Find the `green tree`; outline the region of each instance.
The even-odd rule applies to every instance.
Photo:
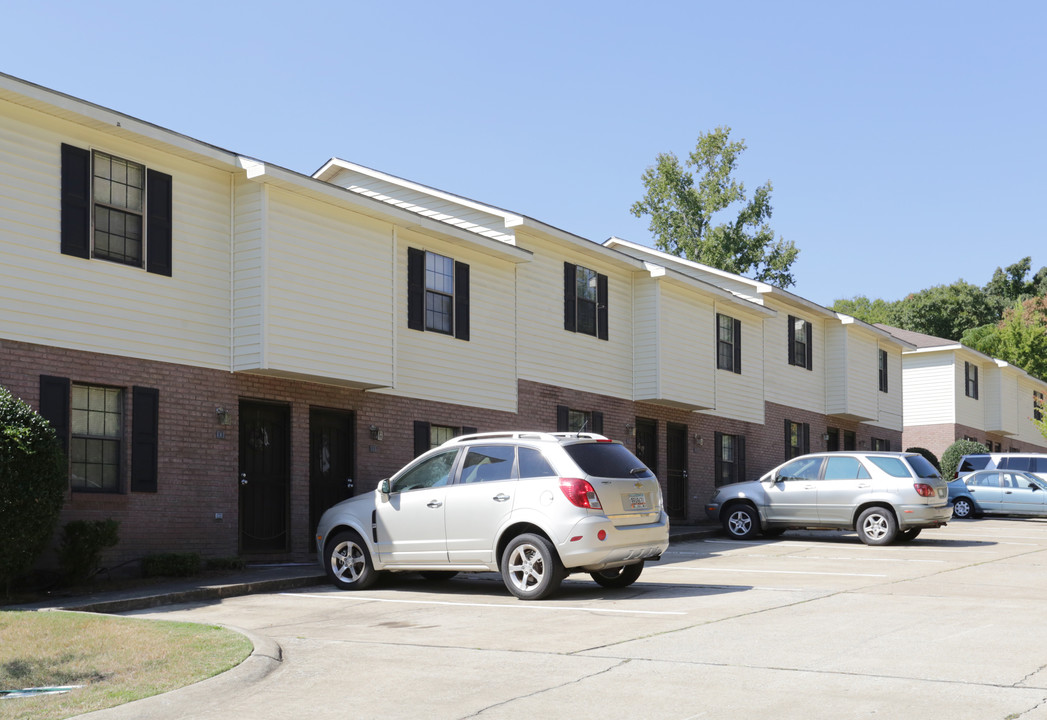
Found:
[[[1016,303],[1005,311],[1003,318],[999,323],[982,326],[969,331],[962,336],[961,343],[983,353],[1010,363],[1041,379],[1047,379],[1047,297],[1035,297]]]
[[[4,387],[0,387],[0,588],[9,596],[11,582],[29,570],[52,536],[64,500],[67,481],[65,459],[50,424],[21,400],[16,398]]]
[[[746,148],[744,140],[736,142],[729,141],[730,127],[718,127],[714,131],[700,135],[684,166],[674,153],[660,153],[654,166],[647,168],[642,177],[646,192],[643,199],[633,204],[630,211],[637,217],[650,216],[649,228],[660,250],[740,275],[752,274],[756,279],[784,287],[792,286],[795,281],[790,269],[799,252],[795,245],[775,235],[768,222],[772,214],[770,181],[758,187],[750,200],[743,185],[732,177],[739,156]],[[742,205],[734,221],[714,223],[714,217],[736,204]]]
[[[1047,276],[1047,268],[1043,268],[1030,280],[1026,278],[1031,270],[1031,257],[1026,257],[1005,268],[997,267],[992,277],[983,289],[1000,316],[1016,302],[1023,301],[1042,293],[1038,293],[1038,286]]]
[[[905,329],[947,339],[958,341],[968,329],[996,322],[1000,316],[983,289],[959,279],[950,285],[938,285],[908,296],[893,305],[890,324]]]
[[[848,299],[838,299],[831,305],[834,311],[849,315],[870,324],[882,323],[891,324],[894,303],[878,298],[871,300],[865,296],[861,295]]]

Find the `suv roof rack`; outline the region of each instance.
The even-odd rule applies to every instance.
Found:
[[[442,446],[454,445],[472,441],[489,439],[494,440],[499,439],[514,440],[529,439],[549,442],[572,438],[600,440],[606,441],[610,439],[598,433],[586,432],[555,432],[533,431],[494,431],[496,432],[474,433],[457,436],[444,442]]]

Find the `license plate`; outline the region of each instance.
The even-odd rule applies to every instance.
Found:
[[[627,495],[627,501],[626,505],[628,509],[635,510],[639,510],[648,509],[647,496],[643,493],[636,493]]]

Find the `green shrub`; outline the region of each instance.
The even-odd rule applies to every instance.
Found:
[[[190,577],[199,573],[201,565],[201,559],[198,553],[166,553],[152,554],[145,557],[142,562],[142,573],[144,577]]]
[[[13,580],[29,571],[52,537],[66,493],[68,482],[66,460],[53,429],[47,421],[5,388],[0,386],[0,588],[7,597]]]
[[[961,439],[956,441],[946,449],[941,458],[941,472],[943,477],[947,480],[952,480],[955,474],[961,458],[965,455],[981,453],[988,453],[989,449],[984,445],[979,442]]]
[[[916,453],[920,454],[925,458],[941,473],[941,465],[937,457],[928,449],[920,447],[911,447],[906,449],[906,452]]]
[[[93,521],[72,521],[63,526],[58,551],[59,563],[64,573],[63,580],[68,584],[74,584],[85,581],[94,575],[101,566],[101,553],[105,548],[115,546],[119,541],[118,531],[119,525],[118,521],[111,519]]]

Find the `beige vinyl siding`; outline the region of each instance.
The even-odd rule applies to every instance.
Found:
[[[511,242],[514,236],[504,230],[505,222],[502,218],[441,197],[346,169],[339,173],[329,182],[357,193],[447,224],[485,236]]]
[[[945,424],[955,423],[956,381],[954,367],[955,355],[953,351],[937,352],[910,352],[902,355],[904,393],[903,398],[903,418],[906,426]],[[962,385],[964,367],[960,364],[960,380]]]
[[[901,431],[904,425],[903,402],[902,351],[898,346],[881,342],[876,347],[887,352],[888,386],[888,393],[879,392],[878,371],[878,358],[874,383],[877,407],[876,424],[889,429]]]
[[[852,325],[843,325],[834,321],[827,321],[825,332],[826,414],[869,421],[878,419],[879,369],[878,344],[874,338],[863,334]]]
[[[1038,380],[1026,375],[1018,375],[1016,385],[1016,399],[1014,407],[1016,432],[1015,439],[1043,447],[1047,446],[1047,440],[1033,423],[1033,391],[1037,391],[1047,396],[1047,383]],[[1047,408],[1044,408],[1043,413],[1047,418]]]
[[[956,400],[956,423],[983,430],[985,429],[987,403],[991,394],[986,382],[989,365],[979,357],[962,351],[956,353],[956,363],[954,369],[954,384]],[[978,395],[977,399],[966,396],[965,373],[965,361],[978,368]]]
[[[515,352],[515,264],[472,250],[462,244],[449,242],[402,229],[398,233],[395,264],[396,282],[394,323],[396,330],[395,382],[392,389],[376,391],[422,399],[513,412],[517,410],[517,386]],[[409,247],[439,254],[470,265],[470,338],[467,342],[439,332],[408,329],[407,282],[407,251]]]
[[[999,433],[1008,435],[1015,434],[1018,430],[1016,414],[1017,398],[1017,377],[1014,372],[993,363],[986,366],[984,370],[984,385],[980,389],[984,391],[984,413],[983,428],[988,432]]]
[[[5,103],[0,118],[0,250],[6,259],[0,268],[0,337],[60,347],[215,368],[229,367],[229,174]],[[172,278],[137,268],[99,259],[81,259],[60,253],[61,145],[63,141],[88,150],[98,149],[173,176]]]
[[[777,316],[765,321],[763,342],[766,383],[765,394],[768,402],[820,413],[825,412],[825,362],[823,320],[809,313],[777,303],[767,305],[778,312]],[[788,319],[791,314],[812,324],[812,347],[813,369],[809,370],[799,366],[790,365],[788,361]]]
[[[266,370],[308,376],[364,386],[388,386],[392,384],[392,310],[391,227],[343,209],[282,190],[270,188],[265,236],[267,293],[265,317]]]
[[[533,251],[533,261],[519,266],[518,306],[519,328],[519,368],[521,379],[627,399],[633,398],[633,377],[632,272],[603,258],[601,252],[585,253],[566,243],[551,241],[535,235],[518,238],[520,246]],[[608,276],[608,311],[609,339],[605,341],[586,334],[564,330],[564,262],[570,262]]]
[[[764,330],[766,319],[762,316],[747,315],[741,312],[739,306],[729,303],[717,302],[712,310],[741,320],[741,366],[743,371],[739,374],[724,370],[716,370],[715,348],[711,352],[709,361],[714,373],[715,410],[702,411],[702,414],[760,424],[765,423],[765,403],[764,368],[765,359],[762,355]],[[709,337],[714,338],[713,330],[715,318],[710,322]]]
[[[256,370],[265,367],[264,345],[265,301],[265,286],[264,239],[267,186],[238,178],[235,185],[232,291],[232,367],[233,371]]]
[[[633,319],[636,330],[634,355],[636,359],[634,399],[697,409],[713,407],[715,401],[713,378],[715,367],[713,336],[715,319],[712,300],[669,282],[655,280],[637,273]]]

